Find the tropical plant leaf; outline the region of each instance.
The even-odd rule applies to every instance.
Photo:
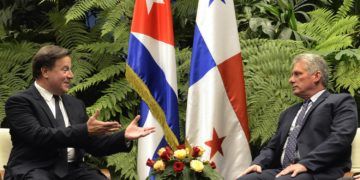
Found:
[[[291,64],[291,60],[295,54],[305,51],[302,43],[286,40],[273,40],[255,39],[253,40],[249,40],[241,41],[243,58],[246,65],[244,70],[246,86],[247,102],[251,133],[251,141],[263,144],[269,140],[275,131],[277,126],[278,117],[281,112],[298,101],[299,100],[296,96],[292,95],[291,87],[288,82]]]
[[[67,11],[65,16],[66,22],[70,22],[72,20],[79,20],[85,17],[85,13],[97,5],[97,2],[101,0],[79,0]]]
[[[109,167],[114,169],[115,173],[113,175],[112,179],[130,180],[134,180],[138,179],[136,168],[136,159],[138,151],[137,145],[135,143],[138,143],[135,141],[132,149],[129,153],[119,153],[106,157],[106,160]]]
[[[77,85],[71,88],[68,93],[71,94],[75,93],[76,92],[83,91],[88,88],[92,86],[101,83],[99,82],[104,82],[110,79],[124,71],[124,63],[120,63],[120,64],[107,67],[103,69],[98,73],[89,78],[84,82]]]
[[[341,6],[338,10],[338,11],[335,16],[335,19],[338,20],[346,17],[350,11],[353,6],[353,0],[344,0],[342,5]]]

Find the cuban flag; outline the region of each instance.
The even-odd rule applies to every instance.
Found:
[[[251,164],[251,155],[248,142],[249,138],[249,132],[246,107],[246,100],[241,53],[236,22],[233,0],[199,0],[194,37],[190,71],[190,77],[187,106],[186,125],[186,140],[193,146],[202,146],[205,150],[203,158],[215,162],[217,171],[226,179],[231,180],[235,179]]]
[[[138,148],[137,169],[140,180],[145,179],[149,174],[150,168],[145,165],[148,158],[153,159],[157,157],[157,150],[169,144],[173,149],[178,145],[179,133],[179,123],[177,97],[177,84],[175,55],[173,31],[173,26],[170,0],[136,0],[134,10],[129,43],[129,50],[126,71],[126,78],[143,99],[140,109],[141,120],[139,122],[139,126],[147,127],[156,126],[156,132],[138,140]]]

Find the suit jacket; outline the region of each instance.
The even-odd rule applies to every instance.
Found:
[[[13,146],[6,169],[6,177],[16,178],[25,174],[29,171],[36,168],[48,168],[53,166],[59,159],[67,162],[66,151],[66,147],[74,147],[77,161],[81,161],[86,151],[95,156],[103,156],[122,151],[130,151],[132,143],[128,144],[125,140],[123,131],[109,135],[97,136],[89,136],[86,121],[87,123],[88,117],[86,113],[84,104],[80,100],[68,95],[62,95],[61,97],[69,119],[71,126],[67,127],[61,127],[54,117],[49,107],[33,84],[30,88],[9,98],[6,103],[5,108],[6,116],[6,120],[9,124],[11,137]]]
[[[347,94],[331,94],[326,90],[313,104],[306,114],[304,124],[298,136],[297,144],[299,155],[299,163],[306,166],[309,172],[314,175],[315,179],[323,180],[330,179],[336,179],[343,176],[344,172],[349,171],[351,167],[351,144],[356,133],[358,118],[356,103],[353,97]],[[261,151],[259,155],[254,159],[253,164],[258,164],[264,169],[272,169],[281,168],[281,155],[283,151],[283,147],[287,138],[292,122],[301,106],[301,102],[285,110],[280,116],[277,130],[275,134],[268,143]]]

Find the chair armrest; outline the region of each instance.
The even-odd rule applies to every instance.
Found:
[[[111,180],[111,175],[108,169],[100,169],[101,173],[105,176],[106,176],[107,179]],[[1,179],[0,178],[0,180],[1,180]]]
[[[346,172],[344,175],[344,177],[353,177],[354,173],[355,172],[348,171],[350,172]]]
[[[5,171],[4,170],[0,170],[0,180],[3,180],[4,179],[4,175]]]

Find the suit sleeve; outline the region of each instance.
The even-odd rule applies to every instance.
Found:
[[[132,141],[126,141],[126,139],[124,135],[124,131],[119,132],[109,135],[96,136],[90,137],[89,143],[87,147],[85,147],[86,152],[87,152],[95,156],[104,156],[120,152],[129,152],[132,148]]]
[[[314,149],[300,160],[299,163],[304,165],[312,171],[315,171],[326,168],[330,164],[334,164],[339,156],[343,153],[350,147],[354,137],[356,133],[358,119],[357,114],[356,104],[354,98],[349,95],[341,94],[333,104],[333,111],[328,113],[332,113],[333,120],[332,121],[331,130],[330,134],[327,139],[320,144]]]
[[[45,127],[40,124],[37,116],[35,115],[36,111],[33,104],[26,98],[20,95],[15,95],[17,96],[10,97],[6,103],[5,110],[10,129],[12,135],[17,137],[13,139],[19,140],[20,138],[24,143],[39,147],[50,147],[61,148],[70,147],[85,146],[85,142],[88,140],[87,128],[86,123],[73,125],[65,128],[59,128]]]
[[[122,131],[114,133],[107,135],[103,135],[89,136],[86,141],[84,145],[81,148],[85,149],[86,152],[91,154],[95,156],[104,156],[120,152],[129,152],[132,148],[132,141],[126,141],[125,135],[125,131]],[[84,120],[85,123],[88,119],[88,117],[86,113],[85,105],[81,102],[82,112],[81,119],[85,119]]]

